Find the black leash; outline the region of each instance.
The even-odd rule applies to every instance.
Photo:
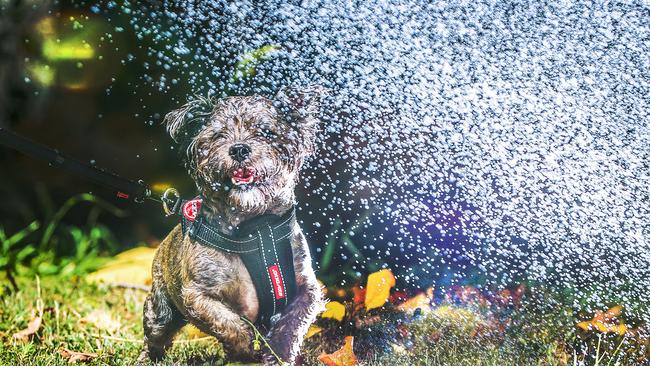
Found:
[[[164,203],[165,207],[169,206],[173,207],[178,199],[178,194],[176,190],[170,189],[160,198],[153,196],[150,188],[141,180],[136,182],[120,177],[113,173],[91,165],[80,162],[63,154],[56,149],[50,148],[32,141],[24,137],[14,133],[4,128],[0,128],[0,144],[34,158],[48,162],[50,166],[61,168],[71,173],[85,178],[98,184],[102,185],[115,191],[116,197],[138,203],[142,203],[146,199]]]

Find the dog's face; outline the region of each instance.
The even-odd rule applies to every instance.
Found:
[[[317,126],[315,115],[315,95],[284,90],[272,100],[262,97],[228,97],[220,100],[202,99],[190,102],[181,108],[168,114],[165,118],[170,135],[179,143],[186,154],[186,165],[202,194],[213,201],[225,204],[233,209],[248,212],[263,212],[273,204],[293,202],[295,185],[302,162],[312,152]]]

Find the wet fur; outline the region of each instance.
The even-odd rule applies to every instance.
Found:
[[[189,103],[166,117],[168,131],[185,152],[185,164],[204,198],[202,214],[225,233],[231,233],[235,226],[258,215],[269,213],[282,215],[293,206],[295,199],[294,190],[303,160],[312,152],[318,121],[313,117],[315,105],[310,89],[299,92],[284,90],[273,100],[261,97],[231,97],[219,100],[201,99]],[[253,320],[258,316],[258,304],[255,289],[248,271],[239,257],[202,245],[183,235],[180,226],[175,227],[161,244],[153,262],[153,284],[144,306],[145,346],[138,360],[140,364],[161,359],[177,331],[188,322],[221,341],[231,359],[243,361],[259,360],[265,365],[274,365],[278,363],[266,348],[257,353],[252,350],[253,332],[240,316]],[[313,270],[308,246],[300,228],[296,223],[291,241],[297,288],[296,297],[266,335],[274,351],[288,364],[293,364],[309,326],[324,307],[321,291]],[[243,165],[254,167],[264,180],[254,187],[238,188],[229,183],[231,171],[241,166],[228,155],[228,148],[236,143],[247,143],[253,152]]]

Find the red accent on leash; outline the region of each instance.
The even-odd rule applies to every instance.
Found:
[[[185,218],[190,221],[194,221],[199,213],[202,202],[202,200],[200,199],[195,199],[189,201],[184,204],[182,208],[182,212]]]
[[[273,265],[268,267],[268,271],[273,284],[274,289],[275,299],[280,299],[285,298],[286,294],[285,293],[285,288],[282,279],[280,271],[278,265]]]
[[[128,199],[129,197],[129,195],[125,193],[121,192],[118,191],[117,193],[117,197],[123,199]]]

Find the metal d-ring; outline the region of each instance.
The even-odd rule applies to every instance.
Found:
[[[173,209],[168,208],[170,203],[173,208],[181,197],[178,192],[175,188],[171,187],[166,189],[161,198],[163,209],[166,215],[169,216],[173,214]],[[169,196],[174,196],[172,197]]]

